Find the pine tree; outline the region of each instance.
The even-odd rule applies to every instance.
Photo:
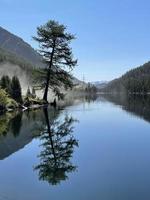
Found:
[[[30,89],[30,88],[29,86],[26,93],[26,97],[31,97],[32,95]]]
[[[11,94],[12,98],[17,101],[17,102],[22,103],[22,95],[20,82],[18,78],[19,77],[14,76],[12,79],[11,86],[11,92],[12,90]]]
[[[63,96],[62,95],[60,91],[60,87],[64,87],[66,89],[72,86],[72,77],[70,73],[70,72],[76,64],[77,62],[78,61],[73,59],[72,50],[69,45],[71,41],[71,40],[75,39],[74,35],[71,34],[66,32],[66,27],[53,20],[50,20],[44,25],[37,28],[37,36],[32,38],[40,44],[40,49],[39,51],[47,67],[43,70],[39,70],[38,79],[38,81],[41,81],[40,85],[44,90],[43,101],[44,99],[47,103],[48,89],[51,88],[55,94],[59,97]]]
[[[36,92],[34,87],[32,87],[32,97],[35,98],[36,98]]]

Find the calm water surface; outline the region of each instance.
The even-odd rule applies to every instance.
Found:
[[[62,109],[54,110],[51,108],[19,113],[9,113],[0,116],[0,200],[50,200],[48,199],[57,200],[150,200],[150,102],[149,98],[143,97],[127,97],[119,96],[117,97],[108,95],[96,97],[91,99],[89,98],[76,99],[72,105],[67,106]]]

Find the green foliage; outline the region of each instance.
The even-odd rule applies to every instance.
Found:
[[[8,94],[7,93],[4,89],[0,89],[0,105],[3,107],[5,107],[7,103],[8,98]]]
[[[13,116],[9,113],[4,114],[0,115],[0,137],[2,135],[6,135],[9,128],[9,123],[12,117]]]
[[[8,109],[13,109],[18,108],[18,103],[13,99],[9,97],[7,98],[6,107]]]
[[[13,135],[16,136],[18,135],[22,124],[21,118],[22,120],[22,112],[18,114],[17,112],[7,112],[7,113],[0,115],[0,138],[1,136],[2,135],[6,135],[8,131],[12,131]]]
[[[8,129],[8,124],[9,122],[8,117],[7,119],[5,115],[1,115],[0,118],[0,136],[3,135],[5,135],[7,133]]]
[[[2,76],[1,80],[0,81],[0,86],[2,90],[1,90],[3,94],[0,96],[3,96],[2,98],[6,99],[4,98],[4,95],[7,99],[7,104],[9,107],[11,106],[15,107],[16,105],[15,106],[15,101],[20,102],[18,103],[22,103],[21,85],[20,84],[19,80],[15,75],[12,79],[12,80],[8,77],[10,76]],[[12,97],[10,98],[9,98],[7,97]],[[14,99],[10,99],[12,98],[13,98]],[[5,100],[4,101],[6,102]]]
[[[40,47],[40,48],[39,52],[43,58],[44,63],[46,63],[47,67],[48,68],[36,70],[33,73],[33,74],[35,78],[35,83],[38,85],[36,86],[44,89],[44,94],[43,99],[47,102],[48,88],[51,88],[55,94],[59,97],[63,96],[59,89],[63,88],[67,89],[67,88],[72,86],[72,77],[70,73],[72,69],[73,69],[77,62],[78,61],[73,59],[72,50],[69,45],[71,41],[75,38],[72,34],[66,32],[66,27],[53,20],[50,20],[44,25],[37,28],[37,37],[32,37],[39,43]]]
[[[37,98],[29,97],[25,97],[24,100],[24,106],[27,106],[28,107],[32,105],[43,105],[47,103],[48,102],[44,102],[46,101],[40,99],[36,97]]]
[[[18,107],[18,106],[17,102],[13,99],[9,97],[8,93],[3,89],[0,89],[0,110],[4,110],[8,109],[12,108],[10,109],[14,108]]]
[[[18,103],[22,103],[22,95],[20,82],[18,78],[19,77],[14,76],[12,79],[11,86],[11,94],[12,98],[18,102]]]
[[[9,76],[5,75],[7,76],[4,75],[4,77],[3,75],[0,81],[0,84],[1,88],[6,90],[7,93],[11,95],[11,78],[10,80]]]

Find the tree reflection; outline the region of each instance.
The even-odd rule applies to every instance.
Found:
[[[6,112],[8,113],[1,114],[0,117],[0,136],[2,135],[6,136],[9,130],[11,130],[15,137],[16,136],[19,134],[20,129],[22,125],[22,112],[18,113],[19,112],[14,112],[10,113]]]
[[[41,135],[40,138],[42,141],[42,146],[43,150],[41,152],[39,156],[40,158],[40,164],[35,167],[35,170],[38,170],[40,180],[46,181],[50,184],[55,185],[68,178],[68,173],[72,172],[76,170],[76,166],[74,166],[70,160],[71,160],[74,149],[75,146],[79,146],[77,141],[72,134],[74,129],[73,124],[76,120],[75,120],[71,117],[67,116],[62,120],[60,120],[60,121],[56,119],[49,121],[49,118],[47,109],[45,107],[44,112],[46,124],[46,127],[44,131]]]
[[[15,116],[11,121],[10,124],[11,130],[14,136],[17,137],[19,135],[21,127],[22,127],[22,117],[23,113],[21,112]]]
[[[90,94],[86,94],[84,97],[86,102],[89,103],[93,102],[97,100],[98,96],[96,93],[88,93]]]

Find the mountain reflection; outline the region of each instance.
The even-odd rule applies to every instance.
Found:
[[[0,115],[0,160],[2,160],[23,148],[35,138],[39,136],[42,129],[41,128],[43,125],[43,120],[44,116],[42,111],[40,110],[34,110],[36,111],[26,112],[8,112],[2,115]]]
[[[107,95],[103,95],[103,96],[106,100],[111,102],[122,107],[122,109],[132,114],[144,119],[145,120],[149,122],[150,122],[150,96],[148,95],[134,95],[112,94],[105,94]]]
[[[58,184],[62,181],[66,180],[68,177],[68,173],[75,171],[77,167],[72,164],[71,159],[74,151],[74,147],[79,145],[77,141],[73,135],[73,128],[74,130],[73,124],[77,121],[67,115],[62,119],[52,118],[54,119],[49,120],[48,111],[45,107],[44,112],[45,120],[46,124],[45,128],[42,132],[40,138],[42,142],[42,150],[39,156],[40,160],[40,164],[38,164],[35,168],[35,170],[38,170],[39,178],[40,180],[47,181],[49,184],[54,185]]]

